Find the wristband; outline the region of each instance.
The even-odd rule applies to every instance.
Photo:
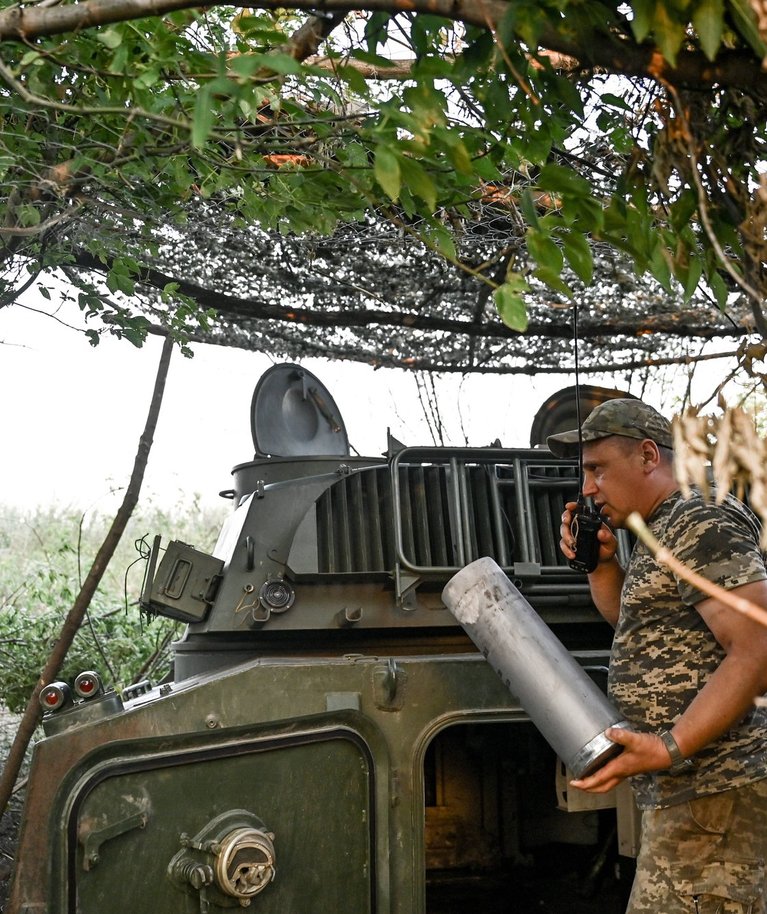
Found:
[[[672,734],[669,730],[662,730],[658,735],[669,753],[671,760],[671,764],[668,769],[673,774],[677,774],[693,768],[693,761],[684,757],[681,752],[677,743]]]

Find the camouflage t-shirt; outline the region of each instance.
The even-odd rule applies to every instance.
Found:
[[[628,721],[639,730],[654,732],[671,728],[725,656],[723,650],[694,607],[706,596],[655,561],[646,546],[636,543],[626,571],[610,664],[609,695]],[[696,494],[685,500],[678,491],[663,502],[647,523],[654,536],[691,569],[729,590],[767,577],[764,558],[759,549],[759,527],[751,512],[730,495],[720,507]],[[767,708],[755,708],[736,726],[694,756],[694,771],[672,775],[664,771],[631,779],[640,808],[667,806],[767,777]]]

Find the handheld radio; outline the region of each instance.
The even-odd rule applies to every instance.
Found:
[[[584,497],[579,494],[577,511],[571,523],[571,530],[575,543],[575,557],[569,561],[569,566],[575,570],[584,573],[591,573],[597,566],[600,545],[597,534],[602,525],[601,515],[595,506],[591,497]]]
[[[576,513],[571,523],[571,531],[574,540],[575,557],[569,561],[569,566],[580,573],[592,573],[598,565],[599,541],[597,535],[602,523],[601,516],[594,503],[592,498],[583,496],[582,492],[584,476],[583,467],[583,446],[581,426],[580,393],[578,354],[577,305],[573,311],[573,323],[575,358],[576,402],[576,414],[578,433],[579,485]]]

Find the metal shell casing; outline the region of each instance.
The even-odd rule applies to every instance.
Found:
[[[443,601],[529,715],[544,737],[577,778],[585,777],[620,752],[622,747],[606,738],[603,732],[609,727],[627,727],[626,722],[492,559],[485,557],[469,564],[451,579],[442,593]]]

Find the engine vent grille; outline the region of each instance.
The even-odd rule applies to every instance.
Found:
[[[577,467],[549,457],[525,456],[499,449],[416,449],[402,450],[389,465],[361,471],[340,479],[315,503],[319,573],[357,573],[390,571],[398,564],[423,574],[453,571],[482,556],[492,556],[504,568],[520,562],[553,569],[567,567],[558,547],[560,519],[564,502],[574,497],[577,490]]]

